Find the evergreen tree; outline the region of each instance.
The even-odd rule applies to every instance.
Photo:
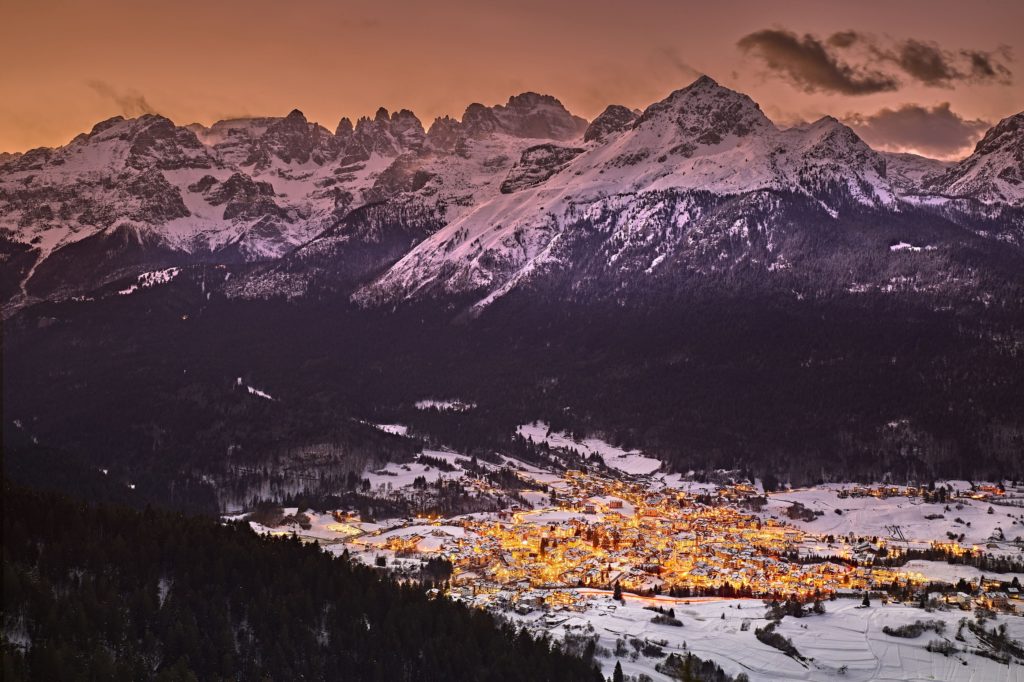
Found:
[[[380,572],[328,554],[293,537],[268,538],[255,535],[246,523],[228,523],[161,512],[86,506],[52,495],[3,486],[3,616],[25,622],[32,644],[27,651],[3,644],[3,680],[201,680],[230,679],[247,682],[265,679],[324,681],[336,678],[340,670],[353,682],[402,679],[412,682],[435,680],[576,680],[594,682],[601,677],[593,663],[569,655],[480,611],[442,599],[430,599],[423,584],[397,584]],[[427,571],[442,577],[451,565],[438,559]]]

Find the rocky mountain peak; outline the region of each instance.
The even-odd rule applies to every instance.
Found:
[[[952,167],[944,174],[930,183],[928,188],[933,191],[956,196],[969,196],[988,203],[1003,202],[1020,206],[1024,204],[1024,111],[1002,120],[987,132],[978,143],[973,153]]]
[[[781,132],[776,140],[784,146],[776,151],[776,162],[792,171],[788,182],[800,185],[813,192],[838,184],[847,186],[850,193],[872,203],[878,201],[891,203],[894,193],[887,178],[887,163],[885,157],[871,149],[852,129],[831,116],[825,116],[810,124],[795,127]],[[863,190],[861,186],[871,186],[871,191]]]
[[[697,78],[687,89],[692,90],[698,90],[702,89],[711,90],[722,88],[716,80],[706,74],[703,74]]]
[[[123,116],[118,115],[95,124],[87,136],[90,137],[98,134],[126,120]]]
[[[809,136],[813,138],[819,143],[829,143],[839,150],[853,147],[859,149],[870,151],[869,146],[848,126],[831,116],[825,116],[803,128]]]
[[[455,148],[462,136],[463,124],[459,121],[448,116],[438,117],[434,120],[426,134],[425,145],[434,151],[443,152],[450,152]]]
[[[1019,151],[1024,149],[1024,112],[1020,112],[1004,119],[999,122],[987,132],[977,144],[974,153],[977,154],[981,153],[986,154],[995,153],[1001,150],[1009,149]]]
[[[422,147],[426,134],[421,122],[411,110],[403,109],[390,114],[386,108],[380,107],[372,118],[360,117],[350,135],[348,131],[352,124],[346,117],[339,124],[336,136],[343,138],[352,137],[347,149],[348,156],[368,155],[374,152],[387,156],[395,156],[406,151],[417,150]]]
[[[391,132],[400,143],[402,150],[418,150],[423,144],[426,134],[421,122],[413,112],[405,108],[392,114],[389,121]]]
[[[352,121],[347,117],[343,117],[339,122],[335,132],[336,137],[347,137],[353,134],[354,128]]]
[[[289,113],[285,118],[277,120],[267,127],[260,141],[260,147],[268,153],[279,158],[286,163],[305,163],[311,160],[318,164],[322,164],[328,155],[332,137],[331,133],[318,124],[308,122],[302,112],[296,109]],[[258,166],[265,166],[267,161],[265,157],[256,162]]]
[[[675,91],[663,100],[649,106],[636,121],[635,127],[671,125],[698,144],[716,144],[729,135],[744,137],[756,132],[774,130],[775,126],[764,114],[757,103],[747,96],[720,85],[709,76],[702,76],[687,87]]]
[[[214,164],[212,159],[194,132],[186,128],[177,126],[167,118],[156,114],[147,114],[137,118],[121,122],[109,128],[111,132],[117,131],[119,139],[129,143],[129,147],[126,165],[139,170],[154,168],[169,170],[184,168],[209,168]]]
[[[470,137],[479,137],[494,133],[502,133],[515,137],[559,140],[564,141],[578,138],[588,126],[586,120],[573,115],[554,97],[531,92],[526,92],[509,98],[506,104],[489,107],[476,103],[468,105],[462,119],[463,132]]]
[[[530,91],[511,96],[504,108],[510,111],[519,111],[526,112],[531,111],[541,106],[548,106],[564,109],[560,101],[551,95],[545,95]]]
[[[584,141],[602,141],[612,134],[626,130],[632,127],[639,115],[635,112],[622,105],[609,105],[601,114],[590,123],[584,134]]]
[[[574,139],[582,135],[587,126],[587,121],[570,113],[559,100],[549,95],[543,95],[532,92],[527,92],[509,98],[507,104],[493,107],[493,112],[506,133],[519,137],[553,139],[562,141]]]
[[[493,109],[478,103],[471,103],[466,109],[462,118],[462,128],[469,137],[478,137],[496,132],[503,132],[502,125],[495,114]]]

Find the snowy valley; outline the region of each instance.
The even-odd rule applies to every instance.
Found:
[[[684,668],[711,660],[736,679],[763,680],[1019,680],[1024,674],[1024,606],[1020,583],[1024,575],[1024,485],[941,481],[918,487],[844,484],[765,491],[761,481],[742,480],[737,472],[720,472],[705,480],[660,471],[660,462],[610,445],[597,438],[575,439],[537,422],[521,426],[518,433],[529,446],[530,461],[502,455],[484,461],[448,449],[424,448],[414,462],[365,471],[360,486],[370,498],[411,503],[410,517],[368,516],[355,509],[263,508],[245,517],[258,533],[293,535],[332,554],[349,556],[401,580],[425,580],[427,590],[491,611],[598,663],[607,676],[617,664],[635,679],[684,680]],[[493,510],[448,516],[435,512],[438,499],[453,495],[496,502]],[[406,426],[379,425],[387,433],[406,438]]]

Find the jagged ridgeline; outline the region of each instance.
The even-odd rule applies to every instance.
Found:
[[[422,584],[397,585],[383,574],[291,539],[258,538],[244,523],[221,525],[214,521],[149,510],[139,512],[111,507],[94,507],[5,485],[3,491],[4,680],[268,680],[545,680],[603,680],[591,662],[567,654],[495,620],[490,614],[442,599],[430,600]]]
[[[999,123],[958,164],[875,151],[835,118],[781,129],[748,97],[704,77],[641,111],[611,105],[589,125],[551,97],[526,92],[496,106],[471,105],[459,120],[441,117],[425,129],[413,113],[383,111],[329,130],[294,112],[283,118],[255,118],[181,127],[159,116],[107,120],[65,146],[0,158],[0,280],[4,297],[4,439],[21,475],[46,480],[37,448],[132,484],[140,499],[201,511],[340,488],[366,467],[412,458],[418,443],[378,432],[364,421],[415,424],[424,438],[486,453],[516,447],[515,427],[537,419],[647,451],[680,470],[741,466],[803,482],[832,478],[1021,476],[1024,321],[1024,132],[1021,113]],[[413,407],[417,400],[441,394],[472,401],[476,410],[432,420]]]
[[[38,300],[90,296],[106,284],[125,289],[142,273],[199,264],[223,266],[206,286],[238,298],[352,296],[362,305],[386,307],[410,299],[445,296],[480,310],[517,287],[550,288],[551,277],[598,283],[571,290],[577,295],[617,298],[689,288],[692,276],[717,287],[754,272],[760,287],[794,289],[803,296],[869,292],[1018,303],[1024,238],[1024,113],[1009,117],[990,129],[971,156],[957,163],[874,151],[849,128],[832,117],[782,130],[750,98],[704,77],[640,112],[612,104],[589,125],[552,97],[527,92],[497,106],[470,105],[460,120],[439,117],[426,129],[412,112],[379,110],[372,118],[342,119],[333,132],[294,111],[284,118],[248,118],[182,127],[158,115],[106,120],[59,149],[37,149],[0,159],[0,244],[3,250],[2,295],[8,311]]]

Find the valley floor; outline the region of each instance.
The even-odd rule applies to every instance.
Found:
[[[450,571],[442,576],[448,597],[503,615],[535,632],[567,643],[591,641],[606,676],[619,661],[628,677],[674,680],[664,665],[669,655],[690,653],[720,665],[727,674],[757,680],[1024,680],[1024,622],[1019,570],[1024,553],[1024,488],[954,481],[939,482],[931,489],[882,485],[835,484],[765,493],[759,482],[738,482],[722,471],[719,480],[700,482],[660,471],[660,462],[592,438],[578,441],[538,423],[521,426],[519,434],[550,446],[545,461],[530,463],[502,455],[489,463],[446,449],[425,449],[417,461],[365,472],[364,485],[372,496],[427,506],[454,486],[466,496],[506,502],[500,509],[444,518],[437,515],[367,520],[348,509],[329,513],[284,509],[285,523],[271,527],[252,522],[256,531],[299,536],[406,578],[415,577],[428,560],[449,562]],[[769,600],[822,604],[801,617],[768,615]],[[775,620],[775,632],[790,641],[796,652],[785,653],[754,634]],[[932,627],[910,639],[886,634],[882,629],[911,625],[922,620]],[[409,432],[403,425],[387,424],[380,429],[404,437]],[[614,599],[612,586],[623,589],[622,601]],[[1005,628],[994,645],[992,628]]]

